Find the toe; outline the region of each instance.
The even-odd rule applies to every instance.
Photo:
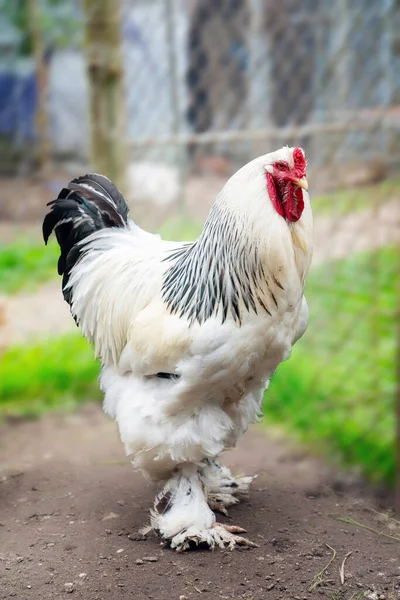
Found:
[[[218,512],[226,516],[229,516],[227,510],[223,504],[217,501],[210,500],[208,504],[209,504],[209,506],[214,512]]]
[[[245,533],[248,531],[247,530],[238,526],[225,524],[216,523],[215,525],[217,525],[221,527],[230,533],[236,533],[234,534],[241,533]]]
[[[236,536],[235,538],[236,542],[237,545],[249,547],[254,548],[259,548],[260,546],[254,542],[251,541],[246,538],[240,536]]]

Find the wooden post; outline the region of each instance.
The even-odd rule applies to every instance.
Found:
[[[90,94],[91,157],[91,165],[94,170],[107,176],[124,192],[127,161],[125,95],[122,59],[121,26],[121,4],[119,0],[84,0],[87,66],[88,71]]]
[[[45,170],[49,167],[51,156],[49,129],[49,122],[47,108],[47,86],[48,82],[47,69],[45,61],[45,50],[43,42],[43,37],[37,0],[29,0],[28,6],[31,32],[32,48],[35,60],[37,89],[36,127],[39,140],[38,143],[36,157],[38,164],[39,173],[43,174]]]

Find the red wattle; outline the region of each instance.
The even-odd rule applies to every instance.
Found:
[[[287,196],[287,200],[285,208],[285,215],[287,220],[291,222],[295,222],[299,220],[302,214],[304,207],[303,190],[292,182],[287,185],[290,186],[288,192]]]
[[[272,203],[275,209],[279,215],[285,218],[285,215],[283,205],[279,197],[277,188],[273,176],[268,172],[266,172],[267,184],[268,193]]]
[[[268,194],[273,205],[278,214],[290,222],[297,222],[301,217],[304,207],[303,190],[291,181],[279,180],[277,184],[273,175],[268,172],[266,172]],[[285,198],[285,202],[283,201],[283,197]]]

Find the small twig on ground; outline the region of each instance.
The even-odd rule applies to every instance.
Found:
[[[313,579],[309,588],[310,593],[312,591],[323,583],[323,576],[324,574],[335,559],[337,554],[336,550],[329,545],[330,544],[324,544],[326,545],[328,549],[332,551],[332,555],[329,561],[323,569],[315,575]]]
[[[352,551],[349,551],[345,556],[340,567],[339,572],[341,584],[344,585],[345,581],[345,563],[347,559],[352,553]]]
[[[373,533],[377,535],[380,535],[394,540],[398,542],[400,542],[400,537],[383,532],[358,522],[350,518],[344,517],[339,517],[335,520],[348,524],[349,524],[360,527]]]
[[[354,592],[350,598],[348,599],[351,600],[361,600],[361,599],[366,597],[366,592],[362,591],[360,592]]]
[[[197,593],[202,594],[203,592],[199,588],[195,586],[192,580],[186,580],[185,583],[187,586],[191,586]]]
[[[368,509],[380,517],[384,517],[386,521],[395,523],[398,525],[400,525],[400,520],[394,517],[387,513],[383,513],[376,510],[372,508]]]

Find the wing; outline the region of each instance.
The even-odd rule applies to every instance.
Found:
[[[91,235],[82,242],[83,254],[72,270],[67,287],[72,292],[71,311],[80,326],[83,334],[94,346],[96,356],[100,358],[103,364],[117,365],[122,351],[126,345],[131,325],[140,313],[153,302],[161,300],[161,289],[162,275],[168,264],[164,259],[166,251],[180,245],[163,241],[158,237],[143,231],[135,226],[130,229],[104,229]]]

